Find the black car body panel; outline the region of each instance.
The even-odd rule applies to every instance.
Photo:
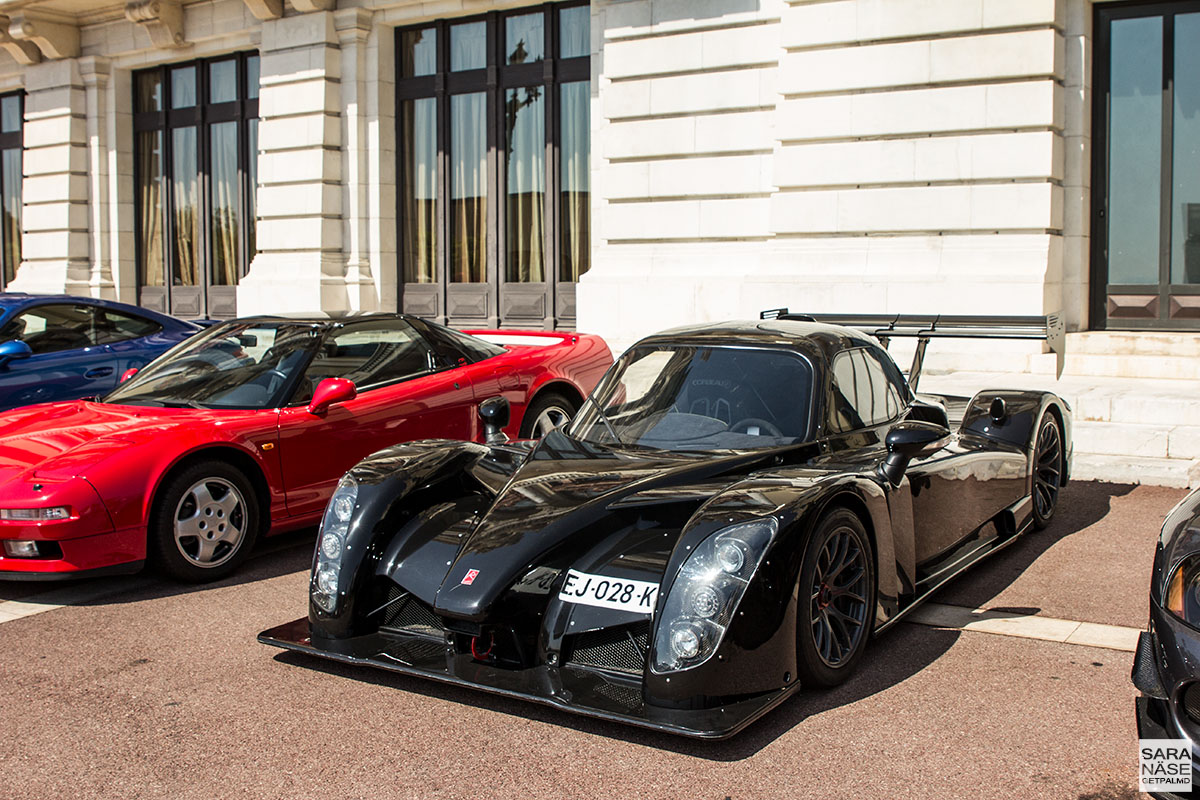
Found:
[[[812,403],[784,411],[801,435],[760,447],[756,434],[716,433],[747,445],[702,451],[665,449],[591,439],[560,427],[540,440],[490,445],[432,441],[393,446],[363,461],[347,475],[356,492],[339,557],[333,608],[319,602],[320,547],[315,557],[309,617],[263,632],[260,641],[293,650],[523,697],[574,712],[691,736],[719,738],[733,734],[799,689],[797,662],[798,579],[810,530],[833,508],[848,508],[861,520],[871,539],[878,577],[873,629],[888,627],[947,579],[1031,526],[1034,438],[1043,419],[1053,414],[1063,432],[1064,475],[1070,452],[1070,410],[1053,393],[992,390],[970,399],[911,395],[899,371],[875,341],[855,331],[823,324],[771,321],[694,327],[648,337],[637,347],[730,348],[786,352],[805,361],[796,368],[811,377]],[[690,557],[722,531],[769,518],[778,531],[750,577],[711,657],[685,669],[656,669],[655,642],[666,604]],[[846,350],[879,360],[899,400],[894,415],[874,424],[833,432],[827,406],[833,381],[830,364]],[[896,486],[881,471],[889,429],[906,418],[950,426],[933,454],[913,460]],[[728,382],[706,378],[692,383],[736,397],[723,407],[779,407],[780,400],[745,391],[744,376]],[[613,607],[576,600],[582,580],[612,581]],[[725,428],[755,430],[775,424],[755,417]],[[651,612],[631,609],[640,591],[653,604]],[[1007,412],[998,419],[988,413],[999,396]]]
[[[1156,549],[1150,589],[1150,616],[1148,629],[1140,635],[1131,674],[1132,681],[1142,694],[1135,702],[1135,712],[1140,738],[1187,739],[1193,750],[1193,786],[1200,786],[1200,764],[1195,761],[1200,743],[1200,629],[1166,608],[1168,585],[1175,573],[1186,561],[1200,557],[1200,492],[1194,492],[1182,500],[1166,517]],[[1170,798],[1173,794],[1153,793],[1155,797]]]

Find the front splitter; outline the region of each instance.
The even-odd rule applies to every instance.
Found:
[[[258,640],[264,644],[349,664],[369,666],[550,706],[566,712],[692,738],[721,739],[731,737],[775,707],[797,690],[799,684],[718,707],[702,709],[669,709],[643,703],[640,681],[569,667],[538,666],[525,669],[504,669],[486,665],[435,640],[416,636],[372,634],[342,641],[313,643],[307,617],[259,633]]]

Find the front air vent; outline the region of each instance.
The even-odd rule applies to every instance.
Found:
[[[440,619],[431,608],[416,598],[396,587],[388,592],[390,603],[384,610],[384,616],[380,628],[441,640],[444,635],[444,627]]]
[[[640,675],[644,670],[648,652],[649,622],[644,621],[633,624],[585,633],[571,637],[569,663],[573,665],[627,674]]]

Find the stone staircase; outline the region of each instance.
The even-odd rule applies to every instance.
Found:
[[[1074,478],[1195,488],[1200,485],[1200,333],[1085,332],[1067,335],[1067,355],[1063,377],[1055,380],[1055,356],[1032,352],[1023,344],[992,343],[991,350],[933,356],[933,346],[919,387],[925,391],[970,395],[983,388],[1032,388],[1053,390],[1069,403],[1074,413]],[[898,362],[906,364],[903,355],[896,353]]]

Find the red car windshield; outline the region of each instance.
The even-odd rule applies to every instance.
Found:
[[[322,338],[321,327],[310,324],[280,321],[276,322],[230,323],[219,325],[196,337],[189,339],[150,364],[103,399],[105,403],[175,407],[247,409],[275,408],[284,404]]]

